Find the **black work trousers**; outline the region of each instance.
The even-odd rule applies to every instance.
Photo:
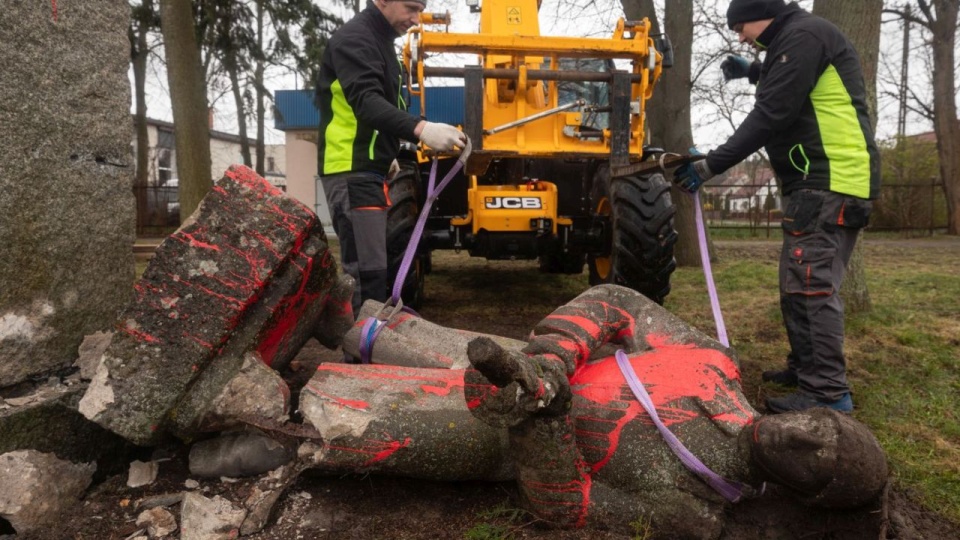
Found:
[[[779,275],[781,310],[791,349],[788,359],[788,368],[797,373],[801,392],[816,398],[833,401],[839,399],[849,391],[844,353],[844,305],[839,292],[849,260],[861,229],[867,223],[872,204],[867,200],[827,191],[806,189],[796,191],[786,198],[782,225],[784,237],[780,261]]]
[[[384,179],[380,174],[363,172],[351,172],[320,177],[340,246],[341,263],[344,272],[352,276],[357,281],[351,304],[356,317],[363,302],[369,299],[385,302],[387,298],[388,270],[386,235],[388,202]]]

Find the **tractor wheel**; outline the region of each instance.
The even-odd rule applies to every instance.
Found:
[[[676,267],[674,247],[678,237],[674,228],[673,217],[676,211],[670,195],[670,185],[660,173],[640,177],[634,176],[610,178],[609,168],[603,165],[594,174],[591,195],[593,214],[604,222],[604,247],[601,253],[588,256],[589,279],[591,285],[606,283],[623,285],[639,292],[661,305],[670,290],[670,277]]]
[[[400,162],[401,169],[388,183],[391,205],[388,211],[386,240],[387,244],[389,285],[388,298],[391,293],[407,247],[416,225],[419,209],[420,174],[415,162]],[[404,305],[419,310],[423,301],[424,279],[427,268],[428,256],[421,247],[412,261],[401,292],[401,297]]]

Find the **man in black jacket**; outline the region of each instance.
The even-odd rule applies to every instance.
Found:
[[[318,146],[318,170],[340,245],[342,267],[357,281],[352,307],[355,314],[366,299],[387,300],[388,268],[386,241],[387,209],[389,205],[386,178],[398,154],[400,139],[412,141],[419,140],[435,150],[449,151],[465,144],[465,136],[453,126],[425,121],[406,112],[406,105],[400,92],[402,80],[401,65],[394,46],[395,39],[419,23],[419,17],[425,6],[425,0],[373,0],[366,9],[334,33],[324,51],[316,89],[316,100],[320,115]]]
[[[739,40],[767,53],[762,63],[731,55],[720,65],[726,80],[745,77],[757,86],[755,106],[732,136],[703,160],[678,168],[674,180],[685,190],[695,192],[703,182],[737,164],[764,145],[773,168],[781,182],[785,210],[782,225],[784,238],[779,273],[781,308],[791,349],[785,370],[763,372],[763,380],[800,388],[797,393],[767,399],[767,406],[773,413],[823,406],[849,413],[853,407],[846,376],[843,349],[844,324],[843,303],[838,292],[860,229],[867,224],[872,200],[879,195],[880,161],[867,109],[865,85],[858,55],[847,38],[829,22],[782,0],[732,0],[727,11],[728,27],[739,34]]]

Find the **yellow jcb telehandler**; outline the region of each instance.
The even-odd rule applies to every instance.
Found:
[[[645,106],[662,71],[672,56],[666,36],[650,36],[650,21],[619,21],[609,39],[540,36],[537,0],[483,0],[478,33],[454,33],[444,30],[450,23],[449,14],[423,14],[420,26],[409,31],[403,50],[410,100],[419,100],[420,115],[431,120],[429,93],[441,91],[430,80],[449,78],[463,79],[464,114],[462,127],[474,146],[464,171],[433,204],[421,246],[403,288],[404,303],[419,306],[432,249],[456,249],[489,259],[538,259],[541,271],[577,274],[587,265],[591,284],[614,283],[628,286],[661,303],[670,290],[670,277],[675,267],[673,250],[677,237],[673,224],[674,208],[666,179],[650,165],[663,150],[644,147]],[[426,193],[421,169],[408,162],[390,184],[391,209],[388,228],[391,274],[395,275]],[[476,53],[478,64],[451,68],[431,65],[441,53]],[[456,160],[442,159],[440,175]]]

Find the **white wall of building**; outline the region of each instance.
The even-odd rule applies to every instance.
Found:
[[[328,205],[317,180],[317,157],[316,130],[309,131],[286,131],[286,148],[287,168],[286,172],[287,188],[287,193],[312,209],[320,218],[329,233],[333,228]]]

